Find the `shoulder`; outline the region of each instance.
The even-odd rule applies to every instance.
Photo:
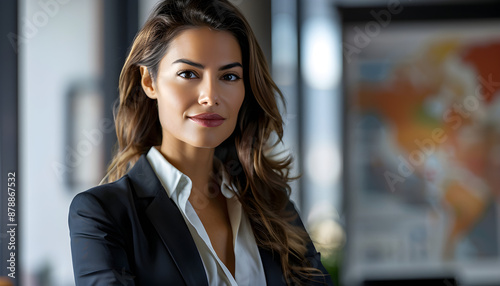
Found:
[[[304,225],[301,219],[299,212],[296,207],[294,202],[293,201],[289,199],[285,207],[285,215],[292,225],[297,226],[304,228]]]
[[[106,214],[114,216],[115,215],[120,216],[119,213],[127,211],[133,203],[134,199],[133,191],[131,185],[128,175],[125,176],[114,182],[97,186],[83,192],[77,194],[72,201],[69,208],[70,217],[73,215],[94,217]]]
[[[316,249],[313,242],[309,236],[307,231],[293,202],[290,199],[285,209],[290,217],[291,225],[292,225],[301,229],[307,234],[306,241],[306,249],[305,258],[309,261],[309,265],[314,268],[318,269],[322,274],[314,276],[312,281],[306,285],[333,285],[332,283],[331,276],[323,265],[321,261],[321,255]]]
[[[96,200],[103,201],[111,201],[122,198],[128,194],[131,190],[130,185],[130,181],[127,174],[118,180],[113,182],[97,186],[83,192],[77,194],[73,199],[72,203],[76,203],[80,201],[84,201],[92,198]]]

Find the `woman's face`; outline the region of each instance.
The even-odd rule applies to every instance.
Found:
[[[143,89],[150,98],[157,99],[159,112],[159,116],[163,132],[163,144],[185,143],[195,147],[208,148],[215,148],[231,135],[236,125],[239,111],[245,96],[241,50],[238,42],[233,35],[225,31],[216,31],[206,27],[198,27],[184,30],[171,41],[167,53],[161,61],[158,70],[156,82],[152,83],[146,68],[141,68]]]

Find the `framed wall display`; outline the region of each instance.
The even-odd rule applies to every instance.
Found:
[[[106,163],[105,158],[106,151],[104,142],[107,135],[114,132],[114,126],[113,121],[105,117],[105,100],[101,86],[97,80],[81,80],[73,83],[70,87],[67,94],[66,115],[66,134],[63,164],[59,164],[55,169],[57,174],[62,177],[71,192],[78,192],[96,185],[101,181],[105,174]]]
[[[449,5],[405,6],[403,1],[389,1],[385,7],[353,8],[341,7],[339,11],[343,18],[344,88],[345,204],[347,241],[342,271],[344,285],[394,285],[387,281],[408,281],[427,278],[425,285],[500,285],[500,4],[493,2],[475,2],[471,4]]]

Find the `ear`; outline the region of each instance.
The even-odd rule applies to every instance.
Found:
[[[153,83],[153,80],[146,66],[140,66],[141,80],[141,84],[144,91],[149,98],[153,99],[157,99],[157,96],[155,87]]]

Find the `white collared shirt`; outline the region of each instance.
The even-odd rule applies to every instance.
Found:
[[[151,147],[147,155],[148,160],[168,195],[175,203],[181,212],[192,236],[204,265],[209,285],[236,285],[243,286],[266,285],[265,276],[259,252],[249,220],[243,211],[241,204],[235,194],[236,188],[230,181],[220,161],[216,157],[214,160],[222,175],[221,192],[226,197],[228,212],[233,234],[233,242],[235,258],[235,278],[217,255],[213,248],[208,235],[196,212],[188,199],[191,193],[192,185],[190,178],[182,173],[169,163],[155,147]]]

